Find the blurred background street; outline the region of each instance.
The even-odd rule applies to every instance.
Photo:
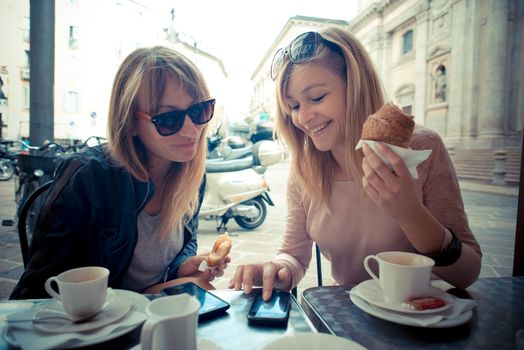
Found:
[[[512,276],[513,255],[517,206],[517,188],[487,185],[473,182],[461,182],[463,196],[471,227],[482,247],[483,255],[481,277]],[[267,219],[263,225],[251,232],[240,228],[232,219],[228,225],[228,231],[232,236],[234,244],[231,254],[232,262],[223,277],[217,279],[213,282],[217,289],[228,288],[228,282],[238,264],[271,259],[279,246],[285,223],[286,209],[285,197],[287,177],[291,160],[285,160],[268,168],[266,178],[271,188],[270,195],[276,206],[269,207]],[[7,297],[23,271],[23,267],[16,228],[15,226],[7,227],[0,226],[0,299]],[[13,219],[15,213],[14,190],[14,179],[7,182],[0,182],[0,220]],[[200,220],[199,251],[203,252],[210,250],[216,238],[215,220],[210,221]],[[315,262],[313,259],[306,276],[299,285],[299,295],[305,288],[317,286]],[[322,266],[325,285],[331,283],[329,263],[323,259]]]

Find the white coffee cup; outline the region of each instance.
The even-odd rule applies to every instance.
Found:
[[[197,346],[196,334],[198,319],[198,312],[200,308],[200,302],[193,296],[184,293],[178,295],[168,296],[153,300],[146,308],[146,314],[148,318],[143,325],[141,332],[141,346],[143,350],[176,350],[180,349],[189,350],[196,350]]]
[[[378,280],[384,295],[385,300],[389,302],[403,302],[412,298],[427,296],[427,293],[430,287],[431,272],[435,263],[433,259],[414,253],[392,251],[390,252],[382,252],[376,255],[369,255],[364,260],[364,267],[373,279]],[[369,260],[376,260],[379,267],[379,275],[378,278],[369,266]]]
[[[45,283],[45,289],[49,295],[60,301],[67,315],[74,321],[78,321],[89,318],[97,314],[103,307],[106,301],[108,282],[109,270],[103,267],[91,266],[72,269],[55,276],[48,278]],[[51,285],[54,281],[58,286],[58,294]]]

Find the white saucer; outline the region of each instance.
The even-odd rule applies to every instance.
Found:
[[[429,297],[435,297],[445,302],[445,305],[439,308],[420,310],[413,309],[408,304],[401,302],[390,302],[385,300],[379,281],[372,279],[363,282],[356,286],[356,291],[359,296],[370,304],[386,309],[399,312],[417,314],[425,314],[441,312],[450,308],[453,303],[453,297],[441,289],[431,286],[426,296]]]
[[[34,307],[34,303],[29,301],[20,301],[14,300],[12,301],[2,301],[2,303],[0,303],[0,323],[5,322],[7,322],[7,316],[10,314],[19,312],[23,310],[29,310],[33,308]]]
[[[93,338],[74,343],[69,343],[65,348],[73,348],[83,347],[100,343],[114,339],[130,332],[140,326],[142,322],[140,323],[124,327],[119,327],[110,333],[101,335],[98,337]],[[116,295],[124,297],[131,303],[133,311],[144,313],[145,309],[150,302],[148,298],[141,294],[132,291],[119,289],[113,289]],[[18,348],[21,346],[14,337],[10,330],[7,326],[4,330],[3,335],[4,340],[11,346]],[[116,323],[122,323],[135,313],[129,313]],[[64,348],[63,345],[56,348]],[[55,336],[51,334],[48,336]],[[109,289],[108,294],[109,296]]]
[[[431,317],[437,315],[413,315],[386,310],[368,303],[362,298],[355,293],[356,289],[349,293],[351,301],[361,310],[371,315],[381,319],[399,324],[410,326],[430,328],[447,328],[457,326],[465,323],[469,321],[473,315],[473,311],[470,309],[457,315],[457,316],[450,318],[444,318],[437,322],[429,325],[422,325],[417,318],[426,317]]]
[[[144,295],[133,291],[121,289],[113,289],[114,292],[118,295],[126,298],[132,305],[132,310],[144,313],[147,306],[151,301]]]
[[[203,338],[197,337],[197,350],[223,350],[220,346],[213,342],[207,339]],[[142,349],[141,344],[139,344],[130,349],[131,350],[140,350]]]
[[[77,323],[73,323],[70,319],[62,318],[48,318],[54,316],[57,312],[65,314],[62,304],[57,300],[52,300],[45,302],[38,306],[38,311],[34,312],[33,321],[34,327],[45,332],[54,333],[82,332],[96,329],[112,323],[125,316],[131,310],[131,304],[125,297],[114,294],[110,295],[108,293],[107,302],[103,310],[93,318],[85,322]]]
[[[280,350],[284,349],[289,350],[318,350],[322,349],[337,350],[365,350],[366,348],[355,342],[345,338],[323,333],[294,333],[296,334],[286,335],[278,338],[265,345],[261,350]]]

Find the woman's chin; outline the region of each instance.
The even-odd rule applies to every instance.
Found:
[[[330,143],[332,142],[324,142],[324,140],[313,140],[313,142],[318,151],[324,152],[331,151],[331,150],[333,147],[334,146]]]
[[[176,162],[182,163],[191,161],[195,158],[196,154],[196,148],[195,150],[183,152],[178,153],[176,156],[172,157],[171,161]]]

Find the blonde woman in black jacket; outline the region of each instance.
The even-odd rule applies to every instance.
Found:
[[[28,266],[13,292],[11,299],[48,297],[43,287],[47,278],[72,268],[91,265],[104,266],[110,270],[109,283],[111,287],[150,293],[156,293],[167,286],[191,280],[207,288],[213,288],[209,282],[217,275],[221,275],[231,258],[226,257],[217,270],[198,273],[198,266],[207,255],[196,255],[197,247],[198,210],[202,199],[206,152],[206,123],[212,118],[215,103],[198,68],[181,54],[164,47],[135,49],[124,61],[118,71],[114,81],[108,118],[108,144],[87,150],[65,161],[59,168],[53,185],[48,192],[32,241]]]

